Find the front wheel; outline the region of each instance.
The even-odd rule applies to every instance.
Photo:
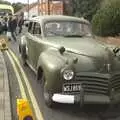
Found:
[[[44,96],[45,104],[50,108],[52,108],[54,105],[54,103],[52,99],[53,94],[49,92],[44,88],[44,94],[43,92]]]
[[[45,77],[43,72],[41,80],[42,91],[45,103],[49,108],[52,108],[54,105],[54,103],[52,99],[53,94],[46,89],[45,86]]]

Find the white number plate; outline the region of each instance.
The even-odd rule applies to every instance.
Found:
[[[79,92],[81,89],[81,85],[80,84],[76,84],[73,83],[69,84],[64,84],[63,87],[63,91],[66,92]]]

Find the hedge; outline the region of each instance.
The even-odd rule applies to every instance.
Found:
[[[93,33],[94,33],[99,36],[114,36],[119,34],[120,32],[120,0],[109,0],[108,4],[105,4],[103,8],[102,6],[101,9],[97,11],[97,12],[94,16],[92,20],[92,25]]]

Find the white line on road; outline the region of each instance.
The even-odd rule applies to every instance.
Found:
[[[27,87],[30,98],[33,105],[33,106],[37,120],[44,120],[43,117],[43,116],[40,110],[36,99],[33,93],[31,86],[27,77],[21,65],[20,64],[19,60],[18,59],[15,55],[10,49],[9,51],[17,64],[20,70],[26,85],[26,87]]]

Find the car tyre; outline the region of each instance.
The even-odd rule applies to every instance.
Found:
[[[41,79],[43,80],[41,82],[42,86],[42,90],[45,103],[49,108],[53,108],[54,107],[54,103],[52,99],[53,94],[46,89],[45,86],[45,76],[43,75]]]
[[[44,96],[45,103],[49,108],[53,108],[54,104],[53,100],[52,99],[53,94],[49,92],[45,89],[45,86],[44,88],[44,94],[43,92]]]

